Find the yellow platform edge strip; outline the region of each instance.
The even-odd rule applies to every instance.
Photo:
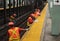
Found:
[[[21,41],[40,41],[41,37],[40,39],[42,31],[44,22],[45,20],[47,7],[48,7],[48,2],[42,11],[41,13],[41,17],[40,15],[36,20],[39,20],[36,22],[34,22],[30,28],[30,30],[25,33],[22,38]]]

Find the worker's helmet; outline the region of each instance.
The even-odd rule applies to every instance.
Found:
[[[32,19],[30,16],[28,19]]]
[[[15,17],[16,15],[14,12],[13,16]]]
[[[14,24],[14,22],[9,22],[8,24],[9,26],[13,26]]]

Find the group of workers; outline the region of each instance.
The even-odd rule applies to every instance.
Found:
[[[14,24],[13,20],[15,20],[16,14],[12,14],[14,15],[10,16],[10,23],[9,21],[8,25],[10,29],[8,30],[9,40],[7,41],[20,41],[20,34],[21,30],[30,30],[28,29],[24,29],[20,27],[15,27]],[[35,19],[40,15],[40,9],[35,9],[34,13],[31,13],[27,20],[28,25],[29,24],[32,24]]]
[[[8,29],[8,33],[9,39],[8,41],[20,41],[20,34],[21,30],[30,30],[27,28],[28,29],[24,29],[20,27],[15,27],[13,20],[17,19],[16,18],[16,14],[14,13],[15,14],[11,15],[9,19],[10,21],[8,24],[8,25],[10,29]]]
[[[36,8],[38,9],[34,9],[36,10],[32,13],[30,15],[27,20],[27,25],[30,26],[31,26],[31,25],[38,16],[40,16],[40,9]]]

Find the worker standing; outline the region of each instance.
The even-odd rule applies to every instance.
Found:
[[[20,41],[20,31],[23,30],[29,30],[27,29],[20,28],[18,27],[14,27],[14,23],[13,22],[9,22],[8,24],[10,28],[8,31],[9,39],[9,41]]]

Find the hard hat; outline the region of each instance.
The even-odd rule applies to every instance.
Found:
[[[29,19],[32,19],[30,16]]]
[[[14,25],[14,22],[9,22],[8,25],[11,26],[9,25]]]
[[[14,16],[16,16],[15,12],[13,15]]]

